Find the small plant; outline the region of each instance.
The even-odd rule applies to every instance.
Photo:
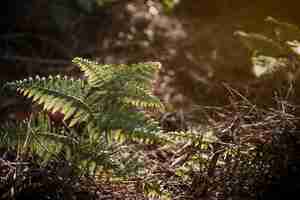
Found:
[[[249,51],[251,52],[253,66],[253,70],[254,74],[258,77],[271,75],[278,74],[283,71],[283,75],[289,75],[284,77],[290,81],[293,81],[297,79],[299,74],[300,50],[300,29],[295,25],[284,22],[279,21],[271,17],[267,17],[265,21],[267,22],[271,29],[272,34],[247,33],[243,31],[236,31],[235,34]]]
[[[142,162],[138,162],[136,152],[130,151],[130,142],[143,142],[150,143],[163,142],[158,135],[159,129],[158,124],[145,116],[144,111],[153,111],[162,109],[163,106],[159,99],[151,94],[151,79],[153,74],[159,67],[159,63],[142,63],[130,65],[100,65],[94,62],[79,58],[75,58],[73,61],[84,73],[83,79],[76,79],[64,76],[35,77],[9,83],[6,84],[6,88],[15,90],[20,94],[26,97],[47,113],[48,119],[66,125],[61,130],[54,132],[49,131],[49,127],[55,123],[49,124],[43,121],[45,114],[39,114],[37,125],[29,121],[25,129],[27,133],[27,145],[36,139],[40,142],[33,142],[36,150],[40,153],[42,148],[48,155],[56,155],[63,152],[67,160],[79,167],[80,171],[96,172],[96,170],[100,165],[104,170],[115,169],[116,173],[122,174],[136,168]],[[129,161],[134,159],[136,162]]]

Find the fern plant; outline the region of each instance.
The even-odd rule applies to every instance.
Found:
[[[279,71],[280,72],[285,72],[281,75],[287,74],[288,75],[287,79],[290,81],[294,81],[297,77],[299,73],[300,50],[300,28],[295,25],[280,21],[271,17],[267,17],[265,20],[268,24],[271,30],[271,34],[249,33],[242,31],[236,31],[235,34],[245,47],[251,52],[252,56],[251,60],[253,64],[253,70],[254,74],[258,77],[267,77],[272,76]]]
[[[39,127],[31,129],[35,136],[47,138],[51,138],[51,141],[58,142],[58,152],[65,152],[65,157],[83,169],[94,171],[97,166],[101,166],[105,169],[115,168],[119,172],[129,169],[127,165],[120,163],[125,152],[128,154],[128,146],[123,145],[129,141],[156,142],[161,142],[164,140],[157,134],[159,131],[159,125],[146,117],[143,111],[150,110],[158,110],[163,109],[163,105],[158,98],[151,94],[151,79],[154,72],[159,68],[159,63],[142,63],[130,65],[101,65],[82,58],[76,58],[72,61],[83,71],[84,75],[82,79],[76,79],[65,76],[50,76],[46,78],[38,76],[18,81],[7,83],[6,88],[12,89],[23,95],[42,108],[44,111],[52,113],[59,113],[63,116],[61,120],[70,128],[62,132],[53,133],[49,133],[48,129]],[[140,162],[129,162],[128,159],[138,159],[133,155],[125,159],[127,164],[134,168]],[[49,152],[48,146],[40,145]]]

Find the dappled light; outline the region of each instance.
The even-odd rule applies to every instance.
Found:
[[[280,1],[267,0],[263,1],[217,0],[206,1],[186,0],[31,0],[24,1],[5,0],[0,9],[3,14],[0,23],[0,199],[24,199],[151,200],[192,200],[196,199],[215,200],[266,200],[295,199],[299,195],[300,181],[300,114],[299,110],[300,96],[300,32],[299,1],[294,0]]]

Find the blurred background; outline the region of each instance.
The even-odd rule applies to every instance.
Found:
[[[265,17],[270,16],[296,25],[300,23],[300,17],[298,13],[299,1],[293,0],[262,0],[212,0],[206,1],[190,0],[49,0],[5,0],[1,3],[0,34],[0,79],[2,84],[7,81],[19,79],[37,74],[44,75],[61,73],[78,76],[78,71],[70,62],[73,57],[77,56],[94,59],[101,63],[132,63],[150,61],[158,61],[162,63],[163,68],[156,82],[156,93],[168,101],[180,101],[181,104],[189,102],[196,102],[200,104],[224,104],[226,93],[222,84],[229,83],[242,90],[248,90],[249,85],[253,84],[255,78],[252,73],[249,53],[233,35],[234,31],[241,30],[256,32],[265,32]],[[2,94],[0,98],[0,110],[7,105],[7,98]],[[164,87],[160,86],[165,83]]]

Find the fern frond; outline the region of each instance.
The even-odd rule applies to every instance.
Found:
[[[166,133],[162,136],[165,140],[172,141],[172,143],[176,145],[183,142],[186,143],[194,143],[192,144],[196,146],[198,145],[205,144],[218,143],[219,141],[219,140],[215,135],[214,131],[212,130],[208,130],[201,132],[197,133],[193,132],[170,132]]]
[[[280,41],[290,41],[299,40],[300,38],[300,28],[297,26],[296,25],[285,22],[280,21],[269,16],[264,20],[274,26],[274,31],[276,35]]]
[[[148,119],[143,111],[156,110],[160,110],[162,105],[158,98],[151,94],[151,81],[155,71],[159,65],[156,63],[142,63],[130,65],[102,65],[80,58],[76,58],[72,61],[78,65],[85,75],[86,80],[78,80],[65,76],[50,76],[47,78],[36,77],[10,83],[7,86],[16,90],[20,93],[38,104],[43,106],[44,110],[52,112],[60,111],[63,115],[63,121],[71,127],[78,123],[79,125],[76,129],[71,129],[65,132],[53,133],[45,133],[50,129],[36,129],[37,131],[46,134],[32,134],[38,142],[36,149],[49,155],[47,152],[55,152],[62,151],[66,152],[67,159],[82,167],[82,169],[94,169],[100,165],[104,168],[119,168],[120,172],[127,168],[135,162],[133,158],[129,163],[125,153],[121,149],[129,143],[152,143],[159,144],[167,142],[159,133],[159,126]],[[81,129],[80,125],[82,125],[86,134],[77,134]],[[55,147],[54,143],[60,144],[60,148]],[[118,159],[123,156],[124,162]],[[43,141],[39,138],[46,138]],[[86,123],[79,124],[81,121]],[[45,127],[49,128],[46,123]],[[77,133],[77,128],[80,129]]]
[[[164,108],[163,104],[155,99],[140,99],[124,98],[124,104],[128,104],[130,108],[131,107],[135,107],[135,108],[147,111],[154,111],[152,112],[160,111],[164,110]]]
[[[120,129],[114,131],[109,134],[109,137],[111,141],[116,141],[120,143],[126,142],[127,141],[131,141],[146,144],[165,144],[169,143],[169,140],[164,137],[163,138],[158,130],[151,130],[151,128],[149,127],[147,128],[145,127],[141,128],[137,128],[134,130],[130,132],[127,132]]]
[[[43,105],[43,109],[54,113],[58,111],[65,115],[64,120],[69,120],[69,125],[70,127],[74,126],[77,122],[81,122],[86,121],[92,118],[92,112],[87,104],[83,100],[82,96],[76,87],[72,84],[76,81],[65,78],[57,77],[54,79],[53,77],[46,78],[42,78],[36,77],[35,79],[31,78],[21,81],[17,81],[10,84],[16,88],[19,93],[35,102],[40,105]],[[61,86],[64,85],[72,85],[74,88],[66,87],[70,89],[68,91],[65,86]],[[79,87],[79,82],[77,82],[77,87]],[[77,95],[75,92],[75,88],[76,89]],[[70,94],[73,92],[74,95]]]
[[[281,46],[278,42],[261,34],[253,33],[247,33],[243,31],[236,31],[234,34],[242,43],[249,50],[255,54],[262,54],[268,56],[276,57],[280,57],[285,55],[288,53],[286,49]]]
[[[72,62],[76,64],[84,74],[87,79],[88,84],[92,87],[96,87],[100,85],[99,84],[103,83],[105,80],[110,78],[113,74],[112,68],[111,65],[100,65],[96,62],[93,62],[89,60],[77,57],[73,59]]]
[[[86,76],[91,88],[86,96],[91,104],[102,104],[99,111],[103,112],[111,110],[112,104],[121,106],[122,107],[128,105],[127,108],[132,107],[136,107],[149,110],[159,110],[163,108],[163,106],[159,99],[151,94],[151,82],[154,72],[160,67],[160,63],[151,62],[147,63],[141,63],[129,65],[101,65],[82,58],[76,58],[72,61],[79,66]],[[104,107],[107,110],[103,110]]]

